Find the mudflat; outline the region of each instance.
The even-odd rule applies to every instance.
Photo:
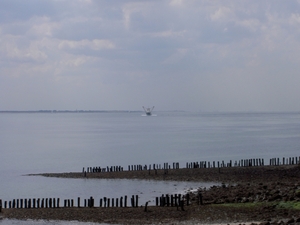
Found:
[[[2,209],[2,216],[5,218],[28,219],[65,220],[72,220],[119,224],[191,224],[224,223],[228,224],[239,223],[274,224],[300,224],[300,165],[281,165],[279,166],[235,167],[209,168],[187,168],[163,170],[150,170],[86,173],[56,173],[34,174],[49,177],[57,177],[83,179],[138,179],[182,181],[217,182],[222,185],[201,189],[200,187],[197,192],[190,193],[190,204],[182,207],[152,206],[148,206],[146,211],[144,205],[136,207],[112,207],[108,208],[100,207],[84,208],[67,207],[61,208],[17,209]],[[202,204],[200,204],[199,197],[200,192],[202,197]]]

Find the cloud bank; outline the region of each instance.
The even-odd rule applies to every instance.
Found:
[[[220,111],[299,111],[300,57],[300,1],[265,1],[255,0],[235,1],[181,0],[145,1],[115,0],[29,0],[25,1],[13,0],[1,0],[0,8],[0,110],[77,109],[99,109],[142,110],[142,105],[149,106],[155,105],[157,110]]]

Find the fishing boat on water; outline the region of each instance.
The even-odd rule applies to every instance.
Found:
[[[154,108],[154,106],[151,108],[145,108],[143,105],[143,108],[147,116],[151,116],[152,114],[152,112]]]

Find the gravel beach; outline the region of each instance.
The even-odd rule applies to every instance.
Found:
[[[190,193],[191,198],[190,205],[185,205],[183,209],[176,207],[164,207],[148,206],[145,212],[145,206],[121,208],[106,208],[102,207],[84,208],[66,208],[20,209],[6,209],[2,208],[0,215],[4,218],[27,219],[64,220],[73,220],[106,223],[117,224],[217,224],[221,223],[230,224],[242,224],[246,223],[251,224],[300,224],[300,165],[280,166],[240,167],[178,169],[150,171],[132,171],[87,173],[85,177],[84,173],[60,173],[30,174],[36,176],[57,177],[79,179],[137,179],[160,180],[214,182],[223,183],[219,186],[214,186],[210,188],[199,188],[196,192]],[[199,205],[198,196],[200,192],[203,197],[203,205]]]

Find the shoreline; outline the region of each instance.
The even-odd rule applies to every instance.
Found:
[[[252,221],[267,222],[273,222],[273,224],[283,221],[285,225],[287,221],[300,222],[300,165],[284,165],[279,166],[241,167],[208,168],[178,169],[149,171],[129,171],[110,172],[92,173],[87,173],[85,178],[84,173],[55,173],[29,174],[29,176],[37,176],[54,177],[78,179],[137,179],[158,180],[213,182],[221,183],[221,186],[214,186],[210,188],[199,188],[196,192],[190,192],[191,197],[190,206],[184,205],[184,211],[175,207],[147,206],[147,212],[143,211],[145,206],[134,207],[115,207],[107,208],[101,207],[85,208],[65,207],[67,208],[19,209],[6,209],[2,208],[0,215],[4,218],[27,219],[64,220],[76,220],[86,222],[95,222],[115,224],[155,224],[159,223],[170,224],[183,224],[224,223],[228,224],[239,223],[251,223]],[[203,196],[203,205],[198,205],[197,192],[200,192]]]
[[[232,167],[210,168],[189,168],[171,169],[167,170],[163,169],[151,170],[118,171],[116,172],[96,172],[92,173],[74,172],[51,173],[27,174],[23,176],[38,176],[62,178],[83,179],[135,179],[152,180],[163,181],[168,180],[172,181],[201,182],[235,183],[240,183],[252,181],[254,182],[267,181],[278,179],[282,180],[283,179],[289,181],[299,175],[299,172],[300,164],[298,165],[258,166],[248,167]]]

